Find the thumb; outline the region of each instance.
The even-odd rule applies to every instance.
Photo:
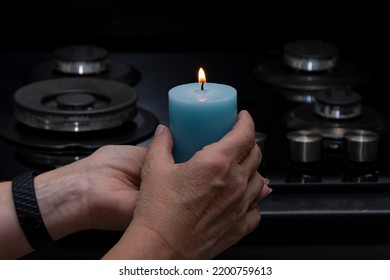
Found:
[[[172,136],[169,129],[165,125],[159,124],[156,129],[154,136],[151,142],[148,147],[146,159],[150,164],[154,162],[158,162],[162,161],[167,163],[168,162],[173,164],[174,162],[173,155],[172,157],[173,141]]]

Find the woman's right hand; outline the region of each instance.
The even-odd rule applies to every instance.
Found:
[[[173,141],[168,128],[161,125],[157,128],[153,141],[149,145],[141,177],[141,186],[132,222],[119,242],[108,252],[104,258],[117,259],[211,259],[240,240],[258,226],[260,219],[260,210],[257,202],[267,196],[271,191],[263,177],[256,171],[261,161],[261,152],[255,141],[255,134],[254,123],[248,112],[243,111],[238,114],[238,119],[233,129],[219,141],[208,146],[198,152],[187,162],[175,164],[172,155]]]

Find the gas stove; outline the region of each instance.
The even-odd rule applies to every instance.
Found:
[[[321,189],[325,185],[332,185],[339,190],[345,187],[352,189],[357,186],[349,183],[358,183],[358,189],[367,184],[370,189],[388,184],[388,169],[385,162],[387,151],[386,141],[390,127],[389,119],[384,112],[370,105],[365,105],[365,98],[376,90],[369,72],[354,63],[345,61],[338,56],[338,48],[329,42],[310,40],[299,40],[286,43],[282,51],[258,63],[254,68],[254,75],[259,84],[259,92],[274,99],[276,120],[262,128],[267,121],[263,121],[258,128],[263,130],[260,137],[265,156],[262,173],[268,175],[277,187],[292,189],[297,188]]]
[[[272,51],[206,52],[111,52],[96,46],[62,46],[50,53],[14,53],[0,54],[1,113],[0,140],[0,180],[7,180],[28,169],[43,171],[80,159],[105,144],[127,144],[147,146],[158,123],[168,124],[167,93],[175,85],[196,81],[199,66],[207,70],[210,81],[228,84],[236,88],[238,93],[238,110],[247,109],[255,120],[257,141],[263,152],[263,160],[258,170],[268,179],[274,191],[261,205],[263,215],[260,228],[222,254],[220,258],[299,258],[307,256],[323,258],[389,257],[390,253],[374,251],[379,247],[388,248],[387,237],[389,233],[382,225],[390,218],[390,166],[386,162],[390,152],[387,144],[390,127],[385,105],[379,90],[386,86],[357,60],[348,62],[340,55],[338,46],[326,42],[296,40]],[[101,232],[86,232],[63,240],[65,246],[63,258],[74,258],[77,250],[77,258],[97,258],[121,233],[103,233],[106,243],[91,245],[91,235],[100,237]],[[354,254],[342,250],[348,245]]]
[[[17,160],[30,167],[42,170],[49,170],[80,159],[90,154],[101,146],[111,144],[138,144],[152,135],[158,122],[157,117],[152,113],[138,106],[138,93],[131,87],[140,80],[140,74],[134,67],[120,61],[113,60],[106,49],[94,46],[74,45],[54,49],[52,58],[32,64],[25,69],[20,80],[23,85],[12,94],[12,109],[3,115],[0,131],[2,138],[15,146],[15,156]]]

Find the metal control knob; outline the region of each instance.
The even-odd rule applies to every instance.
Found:
[[[312,163],[321,161],[322,149],[322,142],[323,136],[319,133],[314,131],[304,130],[299,130],[287,133],[287,138],[289,157],[291,161],[302,163]]]
[[[373,162],[377,160],[378,153],[379,139],[380,137],[378,133],[372,131],[364,130],[358,130],[354,131],[348,132],[344,135],[345,145],[345,152],[346,160],[353,162],[361,163]]]

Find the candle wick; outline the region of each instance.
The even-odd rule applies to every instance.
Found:
[[[201,85],[201,91],[205,90],[204,89],[204,82],[202,82]]]

